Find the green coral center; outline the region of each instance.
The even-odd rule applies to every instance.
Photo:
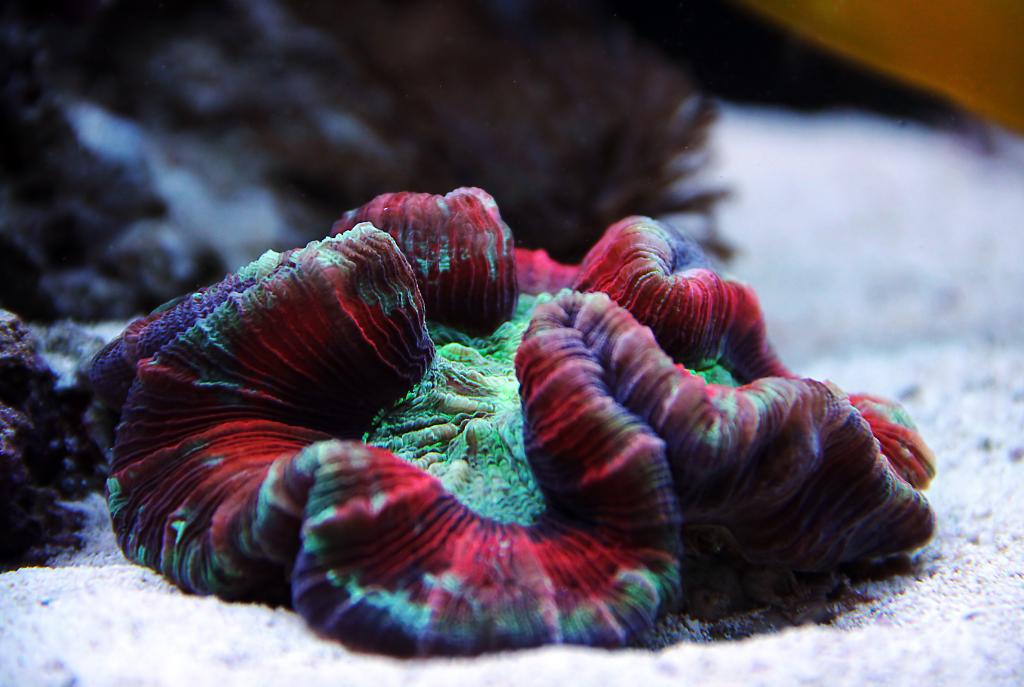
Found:
[[[734,376],[730,370],[716,362],[707,364],[707,366],[691,369],[693,373],[703,378],[706,383],[732,387],[738,387],[743,384]]]
[[[438,478],[459,501],[481,515],[503,523],[531,524],[544,509],[544,501],[527,462],[523,439],[523,422],[518,383],[514,368],[514,358],[535,306],[551,297],[522,295],[513,318],[486,337],[472,337],[442,325],[430,324],[429,330],[438,352],[429,371],[408,394],[378,416],[363,441],[386,449]]]

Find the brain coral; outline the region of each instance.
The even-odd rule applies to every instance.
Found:
[[[219,283],[180,299],[133,323],[96,358],[90,373],[98,392],[122,411],[108,487],[109,506],[120,544],[129,558],[160,571],[186,590],[232,598],[288,599],[317,631],[353,647],[402,655],[462,654],[551,643],[621,646],[680,603],[683,530],[696,524],[725,528],[747,559],[811,571],[919,547],[932,535],[933,515],[920,492],[934,472],[930,453],[901,409],[877,397],[847,396],[833,385],[791,375],[769,348],[757,300],[749,288],[714,273],[694,242],[654,220],[634,216],[613,225],[578,267],[558,264],[539,251],[516,250],[492,198],[479,189],[459,189],[444,196],[402,193],[382,196],[340,219],[331,237],[282,254],[271,252]]]

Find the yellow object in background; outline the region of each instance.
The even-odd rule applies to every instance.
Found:
[[[743,6],[775,21],[798,35],[840,54],[868,65],[882,72],[943,95],[964,107],[1005,126],[1024,132],[1024,0],[736,0]]]

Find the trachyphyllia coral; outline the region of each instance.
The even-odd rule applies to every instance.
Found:
[[[479,189],[459,189],[445,196],[389,194],[345,215],[329,238],[283,254],[270,253],[214,286],[179,300],[134,323],[95,358],[91,374],[99,393],[123,410],[108,489],[115,530],[127,556],[162,572],[187,590],[233,598],[288,598],[317,631],[354,647],[403,655],[462,654],[551,643],[621,646],[681,602],[683,534],[687,527],[709,525],[726,530],[748,560],[810,571],[916,548],[932,535],[933,516],[920,492],[935,471],[930,453],[899,406],[871,396],[847,396],[833,385],[795,377],[771,353],[754,292],[713,272],[696,245],[663,223],[631,217],[612,226],[579,267],[557,264],[541,252],[516,250],[492,198]]]

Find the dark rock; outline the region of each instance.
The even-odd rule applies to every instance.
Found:
[[[71,316],[87,320],[136,314],[151,308],[204,280],[219,276],[220,266],[211,271],[211,255],[198,244],[184,257],[179,247],[163,257],[164,261],[184,259],[183,265],[191,265],[180,278],[157,292],[139,286],[146,264],[133,270],[118,261],[120,237],[143,218],[164,216],[167,207],[154,189],[148,169],[137,161],[100,155],[83,144],[65,112],[76,96],[61,85],[67,76],[65,45],[54,42],[53,18],[48,13],[19,12],[23,3],[6,3],[0,11],[0,135],[0,235],[0,304],[36,321]],[[146,247],[150,252],[164,250],[164,243],[156,242]]]
[[[72,533],[78,526],[78,515],[60,504],[59,500],[77,498],[101,487],[105,467],[102,454],[85,421],[92,397],[79,385],[60,387],[57,377],[40,355],[32,334],[16,315],[0,310],[0,531],[5,533],[0,540],[0,563],[9,564],[42,561],[53,547],[73,543]]]

